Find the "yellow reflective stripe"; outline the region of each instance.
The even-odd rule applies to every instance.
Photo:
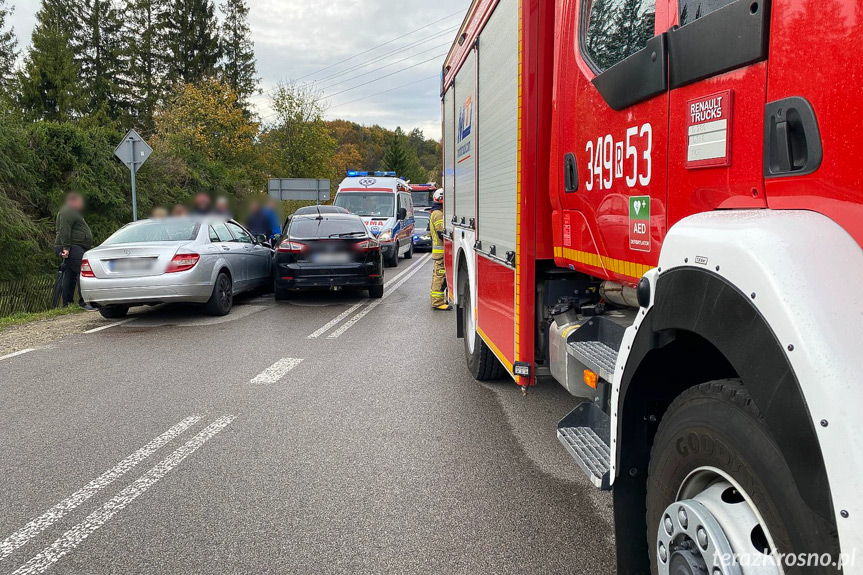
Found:
[[[434,296],[438,296],[442,297],[444,296],[444,292],[431,292],[431,295]]]
[[[444,253],[444,248],[441,246],[434,246],[433,249],[433,253]]]

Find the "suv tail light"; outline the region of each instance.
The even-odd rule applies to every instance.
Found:
[[[354,244],[354,249],[361,252],[376,251],[380,251],[380,243],[374,240],[367,240]]]
[[[187,271],[193,268],[198,262],[200,258],[200,255],[196,253],[191,253],[187,254],[178,254],[174,256],[165,273],[171,273]]]
[[[83,259],[81,265],[80,273],[81,277],[90,278],[95,278],[95,274],[93,272],[90,264],[87,259]]]
[[[291,241],[287,239],[281,242],[278,248],[278,252],[287,253],[299,253],[304,251],[309,247],[305,244]]]

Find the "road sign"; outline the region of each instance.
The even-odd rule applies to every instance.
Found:
[[[330,179],[307,179],[297,178],[281,179],[275,178],[269,180],[269,184],[268,188],[270,197],[284,201],[289,200],[314,201],[319,204],[330,199]]]
[[[134,129],[131,129],[116,148],[114,154],[130,169],[131,175],[132,197],[133,211],[133,221],[137,221],[136,173],[151,155],[153,150]]]

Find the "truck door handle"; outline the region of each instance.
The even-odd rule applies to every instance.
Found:
[[[573,153],[567,153],[564,157],[564,184],[566,193],[576,192],[578,189],[578,182],[577,167],[575,157]]]
[[[802,97],[791,97],[766,104],[765,113],[765,160],[764,173],[765,177],[774,177],[809,174],[817,170],[821,163],[823,151],[816,117],[811,104]]]

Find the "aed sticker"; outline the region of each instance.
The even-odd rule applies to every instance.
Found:
[[[563,245],[567,247],[571,247],[571,214],[565,212],[563,215]]]
[[[688,101],[686,113],[687,121],[687,155],[686,168],[692,168],[729,166],[731,158],[731,136],[733,105],[733,94],[731,90],[720,92]]]
[[[650,196],[635,196],[629,198],[629,246],[631,250],[647,252],[651,252],[650,223],[650,204],[651,200]]]

